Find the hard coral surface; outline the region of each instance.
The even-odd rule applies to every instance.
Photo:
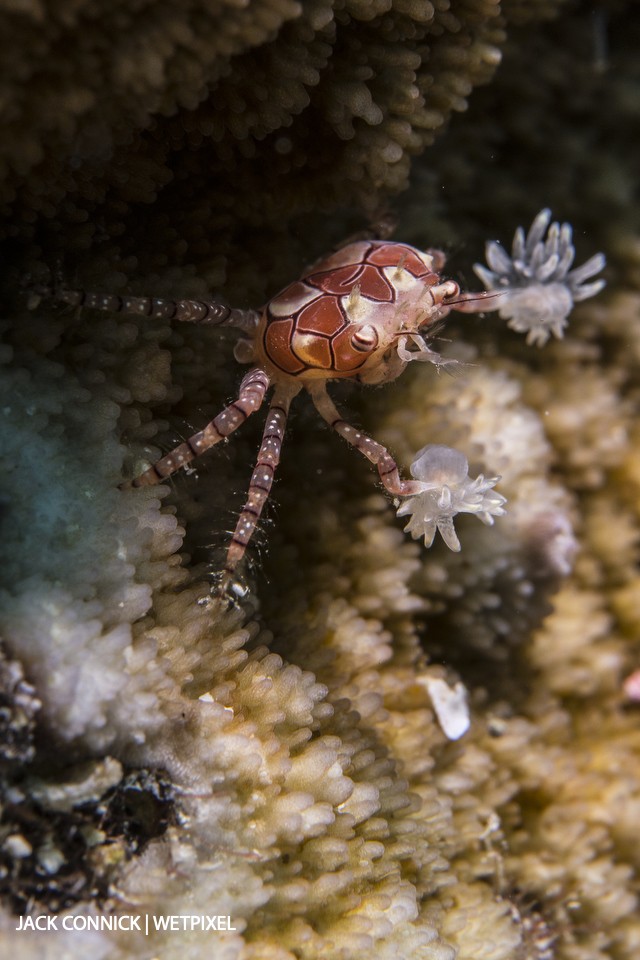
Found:
[[[251,229],[271,230],[283,221],[356,202],[374,209],[389,193],[406,187],[411,159],[432,141],[452,111],[464,110],[472,87],[490,78],[499,60],[504,31],[498,0],[462,0],[434,4],[420,0],[312,0],[301,5],[290,0],[262,0],[250,4],[202,0],[101,4],[66,2],[26,5],[3,12],[6,55],[4,59],[5,135],[0,152],[0,198],[9,221],[7,233],[45,232],[50,246],[63,230],[61,244],[83,246],[103,237],[121,237],[125,246],[152,264],[164,266],[169,248],[172,262],[206,262],[218,253],[221,234],[235,238]],[[150,204],[144,231],[139,230],[140,208]]]
[[[86,288],[180,296],[224,292],[233,303],[256,305],[336,238],[354,215],[316,213],[352,201],[374,205],[405,184],[411,160],[496,64],[494,46],[508,36],[502,70],[414,167],[414,184],[400,201],[400,239],[451,250],[450,273],[463,281],[487,238],[506,241],[544,205],[574,224],[581,260],[604,248],[611,264],[607,294],[576,309],[563,340],[531,352],[495,318],[452,320],[444,334],[462,365],[454,377],[423,365],[381,391],[345,390],[338,400],[394,451],[406,472],[414,452],[428,443],[456,446],[468,459],[471,476],[500,474],[508,511],[491,528],[460,518],[460,554],[410,541],[368,468],[300,406],[287,437],[273,515],[244,609],[224,609],[210,598],[211,571],[248,477],[258,438],[251,424],[171,489],[119,493],[119,477],[216,413],[240,379],[226,336],[96,313],[17,307],[3,333],[0,502],[3,544],[0,718],[8,739],[0,767],[4,816],[0,831],[3,948],[25,957],[42,955],[42,939],[15,932],[14,908],[231,915],[235,932],[46,934],[49,956],[288,958],[420,957],[435,960],[630,960],[637,955],[639,717],[623,703],[622,679],[638,662],[640,270],[636,180],[625,140],[638,133],[633,110],[639,82],[633,9],[611,2],[596,16],[574,4],[385,3],[134,4],[2,4],[9,42],[3,66],[9,136],[3,139],[7,293],[66,253],[63,269]],[[467,687],[472,726],[460,740],[446,740],[427,691],[434,678]],[[136,817],[121,805],[137,796]]]

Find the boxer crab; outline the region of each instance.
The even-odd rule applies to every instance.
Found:
[[[605,258],[599,253],[578,269],[570,270],[574,255],[570,225],[549,224],[551,211],[543,210],[535,219],[527,236],[521,228],[516,231],[511,258],[495,241],[486,244],[487,265],[474,268],[487,289],[480,293],[461,293],[457,282],[440,278],[446,258],[437,250],[422,252],[407,244],[385,240],[355,241],[316,263],[258,311],[232,309],[219,302],[105,295],[69,290],[57,290],[54,297],[68,304],[163,319],[233,327],[242,332],[234,351],[238,362],[251,365],[240,385],[237,397],[203,428],[122,487],[130,488],[159,484],[236,430],[261,405],[270,386],[274,388],[265,427],[247,497],[227,551],[221,591],[234,590],[234,577],[268,498],[279,458],[290,402],[304,388],[323,420],[377,467],[382,486],[401,503],[397,514],[411,516],[405,530],[430,546],[438,529],[451,550],[460,550],[452,519],[459,512],[471,512],[490,525],[503,511],[504,497],[492,490],[499,477],[469,479],[466,457],[450,448],[433,444],[420,450],[411,466],[412,480],[401,480],[397,465],[385,447],[344,420],[326,391],[326,381],[350,378],[366,385],[394,381],[412,360],[449,364],[429,347],[429,340],[451,310],[474,312],[498,311],[516,331],[526,332],[528,342],[542,345],[551,334],[561,338],[573,302],[596,294],[605,281],[585,282],[602,270]]]

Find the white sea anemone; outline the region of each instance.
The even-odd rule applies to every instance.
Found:
[[[580,267],[570,270],[575,257],[571,224],[550,223],[551,211],[544,208],[535,218],[526,237],[522,226],[515,233],[510,257],[499,242],[491,241],[487,242],[485,250],[488,267],[480,264],[474,264],[474,270],[488,291],[500,291],[504,293],[497,308],[501,317],[508,320],[508,326],[515,331],[527,334],[527,343],[543,346],[551,334],[561,339],[574,303],[596,295],[605,285],[604,279],[587,282],[604,268],[606,261],[603,253],[595,254]]]
[[[410,520],[404,529],[415,539],[424,537],[425,546],[430,547],[438,530],[450,550],[458,552],[461,548],[453,523],[453,517],[462,512],[475,514],[485,524],[492,525],[494,516],[502,516],[505,512],[503,505],[507,500],[492,489],[500,478],[494,477],[486,480],[482,474],[472,480],[468,474],[468,462],[464,454],[448,446],[431,444],[424,447],[417,454],[410,468],[413,477],[422,482],[423,488],[420,493],[407,497],[396,511],[398,516],[410,515]]]

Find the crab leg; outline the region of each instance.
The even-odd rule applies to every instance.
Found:
[[[174,320],[215,325],[233,326],[249,332],[254,330],[259,320],[259,315],[256,311],[232,309],[217,301],[184,299],[176,301],[162,298],[112,295],[91,293],[80,290],[67,290],[63,288],[58,290],[52,289],[48,294],[57,300],[73,306],[84,307],[118,313],[149,317],[160,320]]]
[[[288,386],[276,389],[270,407],[255,467],[250,482],[247,500],[239,516],[233,536],[228,548],[221,590],[225,590],[229,585],[234,572],[243,557],[249,542],[254,532],[271,489],[276,468],[279,462],[290,403],[300,389],[299,385]]]
[[[157,461],[148,469],[137,477],[120,485],[121,490],[161,483],[173,473],[231,434],[253,413],[261,406],[270,381],[266,372],[259,368],[254,368],[246,374],[241,383],[237,399],[226,407],[202,430],[194,434],[168,454]]]
[[[395,461],[384,446],[350,425],[342,418],[326,391],[324,384],[306,385],[315,407],[326,422],[338,433],[377,467],[381,481],[389,493],[395,496],[410,496],[421,492],[425,486],[420,482],[402,480]]]

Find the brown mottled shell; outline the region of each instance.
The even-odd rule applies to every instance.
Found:
[[[369,348],[365,337],[354,337],[354,326],[347,313],[348,299],[356,287],[360,297],[372,304],[392,304],[398,302],[399,290],[394,284],[394,268],[400,267],[430,286],[438,282],[431,256],[405,244],[381,241],[355,242],[317,263],[299,280],[289,285],[266,305],[260,335],[263,354],[280,372],[296,377],[305,375],[334,377],[351,376],[365,364],[377,347],[373,336]]]

